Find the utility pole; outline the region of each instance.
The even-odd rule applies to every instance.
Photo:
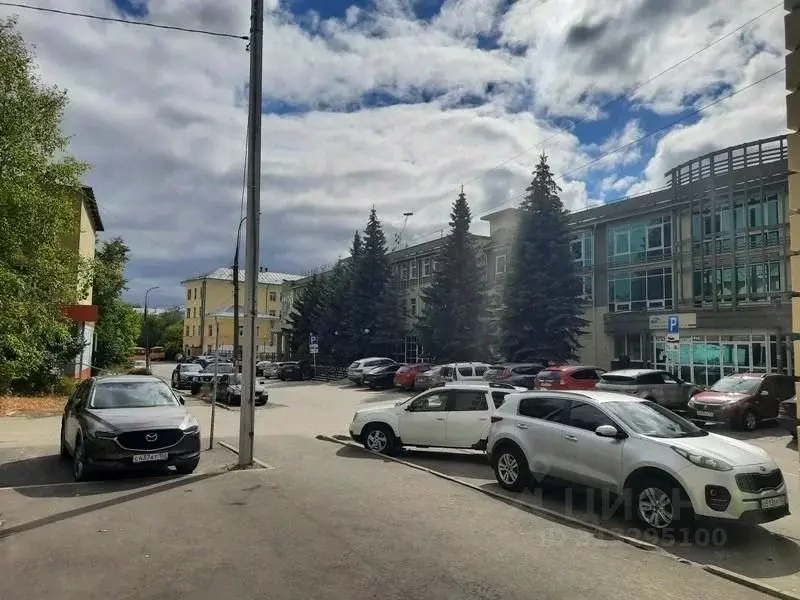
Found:
[[[209,450],[213,450],[215,423],[215,417],[218,388],[218,368],[219,360],[214,360],[214,378],[212,394],[211,420],[210,425],[209,446]],[[215,314],[215,351],[218,357],[219,355],[219,327],[218,318]]]
[[[206,278],[203,277],[201,285],[201,311],[200,320],[200,355],[206,355],[205,346],[205,324],[206,302]]]
[[[155,286],[146,290],[145,295],[144,303],[143,326],[145,337],[145,355],[146,369],[150,370],[150,344],[149,340],[148,317],[148,296],[150,292],[159,288],[159,286]]]
[[[243,217],[238,225],[236,243],[233,266],[233,279],[234,291],[233,296],[234,300],[233,335],[233,362],[236,372],[239,373],[237,368],[240,360],[239,351],[240,341],[239,330],[240,322],[239,307],[239,254],[241,238],[241,231],[242,225],[245,221],[247,217]]]
[[[252,0],[251,13],[249,100],[247,159],[247,192],[245,266],[245,342],[243,347],[242,394],[241,399],[239,445],[239,466],[251,466],[253,462],[254,419],[255,413],[255,372],[258,276],[259,268],[261,134],[262,96],[262,56],[264,0]]]

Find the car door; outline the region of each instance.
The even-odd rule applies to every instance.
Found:
[[[671,407],[685,405],[689,399],[689,386],[685,384],[670,373],[662,371],[659,375],[663,382],[662,387],[664,400],[668,403],[667,405]]]
[[[618,490],[623,456],[624,440],[598,436],[595,431],[600,425],[612,425],[621,433],[622,429],[616,422],[597,407],[583,402],[573,401],[570,408],[568,424],[565,428],[564,437],[566,441],[564,463],[570,481],[593,487]]]
[[[440,380],[447,382],[454,381],[456,376],[455,373],[455,367],[448,365],[441,368],[440,375]]]
[[[70,450],[74,451],[74,444],[79,428],[78,413],[82,408],[88,398],[91,384],[91,380],[87,380],[80,383],[76,388],[65,408],[64,421],[64,438]]]
[[[446,424],[448,413],[449,390],[441,389],[435,389],[413,400],[400,415],[399,420],[400,437],[404,444],[413,445],[446,447]]]
[[[779,402],[792,396],[787,396],[790,387],[794,387],[792,378],[778,375],[765,377],[754,398],[754,402],[760,419],[768,419],[777,417]]]
[[[543,395],[538,395],[520,399],[515,427],[520,430],[519,437],[529,464],[529,469],[536,480],[540,481],[546,477],[564,478],[567,455],[567,442],[564,438],[565,422],[568,417],[569,399]]]
[[[446,424],[446,446],[456,448],[469,448],[476,447],[480,441],[487,439],[490,422],[490,407],[486,392],[482,390],[452,390],[449,397],[449,403]]]
[[[576,369],[571,375],[575,389],[585,390],[594,388],[599,379],[599,375],[595,369],[589,368],[583,369]]]

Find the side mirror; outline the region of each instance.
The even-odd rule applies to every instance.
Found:
[[[600,425],[595,431],[596,435],[603,437],[612,438],[616,438],[620,435],[618,431],[614,426],[610,425]]]
[[[768,390],[762,390],[759,395],[765,397],[769,396],[770,395]]]

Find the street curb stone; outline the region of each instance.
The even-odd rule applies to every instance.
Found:
[[[232,452],[238,456],[239,454],[239,449],[232,445],[222,441],[218,441],[217,444],[222,447]],[[253,457],[253,462],[257,465],[263,469],[270,470],[274,469],[275,467],[266,463],[255,457]]]
[[[606,528],[542,507],[536,506],[515,498],[511,498],[504,495],[432,469],[391,456],[374,452],[348,440],[337,439],[337,437],[319,434],[316,439],[354,448],[376,456],[435,476],[537,514],[545,516],[552,520],[574,526],[593,533],[605,536],[646,551],[657,551],[667,557],[683,563],[697,566],[709,573],[782,600],[800,600],[800,596],[779,589],[749,577],[716,566],[688,561],[666,551],[658,546],[627,536]]]

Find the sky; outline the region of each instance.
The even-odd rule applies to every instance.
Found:
[[[578,210],[665,185],[665,171],[698,155],[724,147],[786,132],[784,75],[778,75],[695,114],[697,110],[784,67],[783,4],[765,0],[618,0],[600,3],[593,0],[267,0],[264,35],[261,225],[261,264],[273,271],[303,274],[346,256],[353,232],[363,227],[374,205],[391,245],[402,230],[402,245],[431,240],[446,230],[450,206],[462,184],[471,206],[474,232],[486,233],[482,215],[518,204],[540,154],[545,153],[562,189],[561,198],[569,210]],[[85,181],[94,188],[105,228],[103,239],[120,236],[131,248],[126,299],[142,303],[145,288],[157,286],[149,301],[162,307],[180,303],[184,295],[179,281],[232,263],[242,202],[249,59],[245,41],[92,20],[0,6],[0,17],[18,14],[20,31],[34,48],[42,79],[67,90],[70,102],[62,128],[72,138],[70,152],[93,166]],[[249,0],[27,0],[30,5],[242,35],[249,34]],[[656,76],[773,6],[773,11],[664,74]]]

